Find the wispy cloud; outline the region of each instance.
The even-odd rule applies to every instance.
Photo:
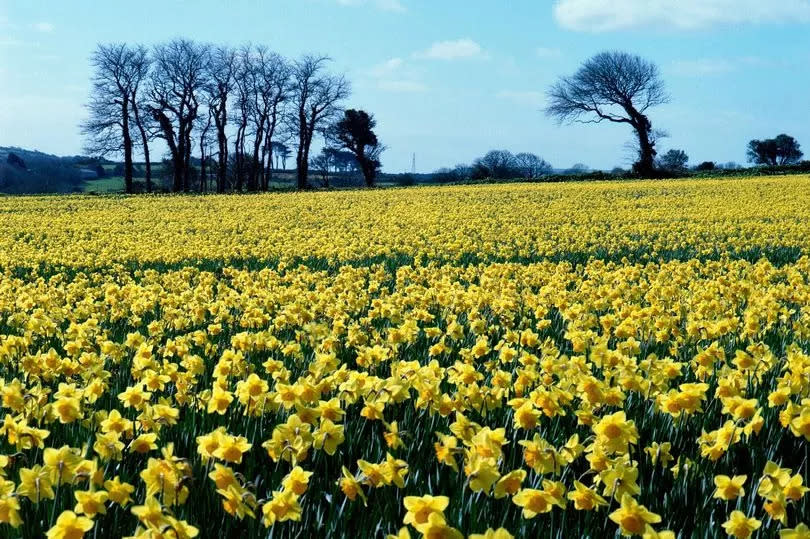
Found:
[[[418,57],[433,59],[447,60],[451,60],[471,58],[480,58],[485,56],[483,48],[475,41],[469,38],[443,41],[433,43],[427,50],[417,54]]]
[[[536,55],[541,58],[556,58],[562,56],[562,52],[560,49],[556,48],[542,47],[538,47],[535,51]]]
[[[509,101],[522,106],[537,107],[544,105],[546,98],[545,93],[538,91],[526,91],[502,90],[496,94],[496,98]]]
[[[427,85],[417,79],[412,70],[408,67],[403,59],[398,57],[394,57],[389,59],[374,66],[368,70],[368,75],[375,79],[377,88],[383,91],[399,93],[416,93],[428,91]]]
[[[345,6],[371,6],[384,11],[399,12],[401,13],[407,11],[407,10],[400,0],[337,0],[337,4]]]
[[[403,67],[404,63],[403,59],[398,57],[394,57],[372,67],[369,72],[372,76],[379,77],[386,76],[399,70]]]
[[[566,0],[558,0],[553,8],[554,17],[561,26],[575,31],[599,32],[639,28],[661,27],[685,30],[691,30],[726,24],[748,24],[790,22],[810,22],[810,0],[781,0],[777,3],[763,0]]]
[[[52,23],[46,22],[38,22],[34,24],[33,23],[32,28],[39,32],[44,33],[50,33],[54,31],[55,27]]]
[[[676,76],[687,77],[713,76],[726,74],[737,71],[746,67],[764,65],[765,63],[760,57],[753,57],[731,58],[712,58],[690,59],[678,60],[673,62],[668,66],[667,71]]]

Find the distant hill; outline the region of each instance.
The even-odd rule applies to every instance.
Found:
[[[16,147],[0,147],[0,193],[22,194],[27,193],[58,193],[81,192],[85,181],[98,178],[103,173],[103,165],[112,163],[108,161],[80,156],[62,157]]]

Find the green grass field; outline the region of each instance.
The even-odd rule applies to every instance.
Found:
[[[88,193],[107,194],[122,193],[124,190],[124,184],[123,177],[111,177],[94,180],[89,180],[84,182],[83,192]]]

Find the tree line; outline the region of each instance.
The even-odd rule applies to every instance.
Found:
[[[459,181],[469,179],[475,180],[488,179],[516,179],[520,178],[528,180],[538,179],[553,172],[553,167],[545,160],[534,153],[522,152],[515,154],[507,150],[491,150],[481,157],[476,159],[470,164],[459,164],[452,168],[442,168],[434,172],[433,176],[436,181],[443,182]]]
[[[380,167],[379,157],[384,148],[373,131],[376,125],[373,115],[361,110],[343,110],[342,104],[350,96],[350,85],[343,74],[330,72],[328,56],[306,55],[291,61],[261,45],[247,45],[237,48],[201,43],[186,39],[176,39],[150,48],[123,43],[99,44],[90,59],[93,70],[92,89],[88,105],[89,118],[82,124],[87,154],[101,156],[113,154],[123,155],[123,174],[126,193],[134,192],[134,155],[139,149],[144,158],[144,181],[147,192],[154,189],[152,145],[156,140],[164,141],[169,153],[165,168],[171,173],[171,191],[267,191],[275,166],[291,157],[290,145],[295,148],[296,185],[300,190],[309,188],[310,153],[315,137],[321,137],[327,150],[351,155],[367,186],[373,186]]]
[[[773,138],[761,140],[756,139],[749,142],[746,153],[747,160],[755,166],[770,167],[788,167],[800,162],[804,154],[801,150],[801,146],[795,138],[786,134],[781,134]],[[673,175],[681,174],[689,170],[689,158],[685,151],[676,149],[671,149],[656,159],[656,165],[659,171]],[[735,163],[728,163],[720,166],[712,161],[703,161],[692,168],[697,172],[704,172],[719,169],[732,170],[743,168]]]
[[[367,186],[373,186],[380,169],[380,155],[385,149],[376,136],[374,116],[364,111],[341,107],[350,94],[350,85],[343,74],[331,72],[329,57],[308,54],[291,61],[261,45],[247,45],[237,48],[177,39],[150,48],[122,43],[99,45],[91,56],[93,76],[88,119],[82,126],[87,153],[94,156],[123,155],[122,173],[126,192],[133,193],[136,172],[133,156],[139,150],[145,161],[142,172],[147,192],[154,190],[151,145],[161,139],[169,151],[161,169],[169,176],[172,191],[267,191],[276,169],[295,154],[296,188],[310,189],[310,170],[317,174],[323,187],[330,187],[330,174],[360,171]],[[574,75],[560,78],[549,90],[546,114],[560,123],[612,123],[630,125],[636,137],[630,148],[636,155],[631,174],[642,177],[656,177],[681,173],[688,169],[688,158],[683,150],[672,150],[659,156],[657,146],[667,133],[653,127],[648,111],[670,101],[658,67],[652,62],[625,52],[602,52],[584,62]],[[534,179],[554,173],[550,165],[535,154],[493,150],[471,163],[433,173],[446,181],[457,179]],[[748,159],[756,165],[781,166],[798,162],[803,155],[797,141],[784,133],[772,139],[750,141],[747,150]],[[320,155],[309,155],[316,136],[324,142]],[[697,166],[700,171],[714,169],[714,163],[706,162]]]

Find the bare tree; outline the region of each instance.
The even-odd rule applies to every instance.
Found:
[[[476,160],[473,165],[474,170],[473,175],[476,178],[486,178],[507,179],[516,177],[519,173],[517,169],[517,163],[513,154],[507,150],[491,150],[484,156]]]
[[[137,99],[138,91],[148,71],[148,59],[144,47],[132,47],[120,44],[100,44],[90,59],[94,69],[91,98],[88,104],[89,118],[82,125],[82,133],[87,137],[86,152],[93,155],[105,155],[115,153],[124,153],[124,174],[125,192],[133,193],[133,141],[130,124],[133,105]],[[135,105],[136,120],[140,128],[141,124]],[[148,147],[144,138],[144,148],[148,155]]]
[[[211,146],[213,142],[212,137],[211,129],[215,114],[214,110],[209,107],[205,123],[201,123],[199,127],[200,168],[199,179],[199,192],[204,192],[208,189],[209,163],[211,159]]]
[[[275,141],[271,143],[272,145],[272,154],[275,155],[276,163],[275,167],[278,169],[279,168],[279,159],[281,162],[281,166],[282,170],[286,170],[286,161],[291,153],[288,146],[282,142],[275,142]]]
[[[290,67],[280,55],[270,52],[266,47],[257,46],[252,53],[251,68],[247,73],[250,100],[249,117],[253,134],[253,145],[251,165],[247,184],[248,190],[254,191],[260,188],[265,191],[270,183],[267,171],[267,160],[271,157],[272,141],[279,123],[282,107],[289,95]]]
[[[274,76],[268,80],[271,90],[269,102],[269,112],[266,119],[265,140],[262,161],[262,189],[266,191],[272,178],[273,162],[273,153],[277,144],[275,140],[282,125],[285,108],[290,96],[291,88],[291,65],[281,57],[277,57],[278,61],[277,68],[273,72]],[[267,166],[263,165],[267,160]],[[289,135],[285,134],[284,138]]]
[[[142,116],[140,112],[143,107],[148,106],[145,98],[140,92],[141,88],[147,84],[150,71],[151,60],[147,49],[144,46],[140,45],[134,48],[135,52],[133,59],[133,71],[135,84],[133,84],[131,92],[131,106],[136,126],[140,134],[141,140],[141,148],[144,156],[145,164],[145,176],[146,192],[152,192],[152,175],[151,160],[149,146],[150,136],[148,127],[150,118]]]
[[[208,100],[209,113],[213,119],[216,132],[217,144],[217,157],[216,190],[221,193],[225,192],[227,180],[228,152],[229,153],[227,132],[229,99],[235,83],[234,79],[238,65],[238,59],[236,51],[227,47],[218,47],[211,52],[208,64],[205,89]]]
[[[656,151],[651,137],[652,125],[646,113],[651,107],[666,103],[669,99],[656,65],[637,56],[622,52],[603,52],[586,61],[573,76],[563,78],[551,88],[548,94],[550,102],[545,113],[561,122],[599,123],[603,121],[629,124],[634,128],[639,142],[639,159],[635,166],[637,172],[642,175],[653,175]]]
[[[205,79],[209,57],[209,47],[186,39],[177,39],[154,48],[154,68],[152,72],[152,86],[150,90],[152,116],[160,127],[160,136],[165,139],[169,148],[173,165],[173,191],[189,190],[191,181],[191,167],[190,163],[192,147],[191,136],[195,121],[198,117],[201,91],[205,84]]]
[[[515,155],[514,158],[516,168],[522,173],[525,178],[530,179],[534,179],[545,174],[548,174],[552,172],[552,166],[546,161],[535,154],[531,153],[523,152]]]
[[[292,68],[292,81],[291,106],[288,118],[291,131],[298,141],[296,160],[297,172],[297,188],[302,189],[308,188],[309,152],[314,135],[319,129],[323,129],[340,110],[338,104],[350,94],[349,82],[341,75],[333,75],[325,71],[330,58],[323,56],[313,56],[307,55],[294,62]]]
[[[329,168],[333,165],[332,158],[333,152],[330,152],[328,148],[324,147],[320,154],[313,158],[310,164],[313,169],[321,176],[321,182],[323,187],[327,189],[330,187],[329,180]]]
[[[236,129],[233,147],[233,174],[234,178],[233,185],[234,189],[241,192],[244,184],[246,163],[245,154],[245,148],[252,109],[252,87],[251,82],[253,78],[253,57],[251,53],[252,45],[245,45],[237,52],[237,61],[234,76],[234,84],[236,103],[234,114],[236,123]]]

